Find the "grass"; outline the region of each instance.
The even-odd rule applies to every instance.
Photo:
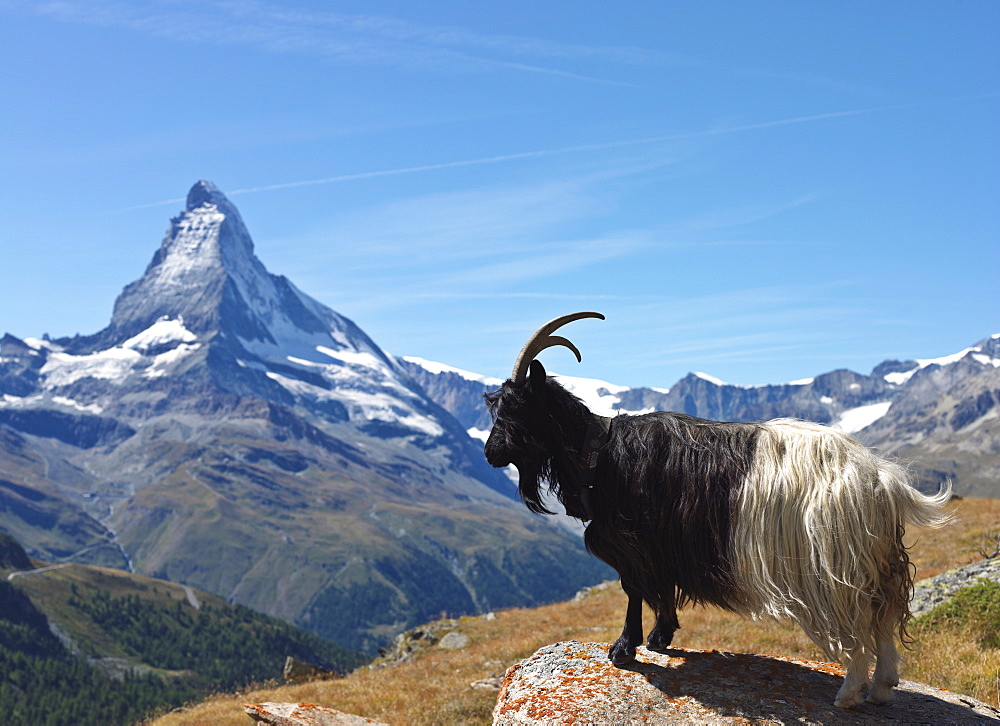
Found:
[[[469,617],[456,620],[456,629],[470,638],[466,648],[450,651],[430,647],[407,662],[380,668],[363,667],[345,678],[298,685],[269,685],[237,694],[219,694],[184,711],[168,714],[152,722],[156,726],[246,726],[248,721],[241,704],[266,701],[311,702],[393,724],[489,724],[497,692],[470,688],[471,682],[497,675],[544,645],[563,640],[610,642],[619,635],[626,601],[616,583],[582,599],[530,609],[513,609],[497,613],[495,619]],[[1000,707],[1000,651],[985,642],[975,598],[965,606],[963,618],[945,611],[933,619],[922,618],[915,626],[917,641],[914,651],[904,652],[903,677],[960,692]],[[694,607],[679,614],[682,626],[673,643],[680,647],[782,655],[823,661],[823,655],[796,626],[766,621],[749,621],[715,609]],[[978,559],[973,546],[977,534],[1000,524],[1000,500],[958,500],[953,525],[938,531],[913,530],[909,535],[918,580]],[[651,615],[646,613],[646,628],[651,627]]]
[[[955,598],[915,621],[913,630],[918,642],[909,675],[912,679],[933,682],[951,690],[972,695],[982,701],[1000,706],[1000,583],[984,580],[978,584],[962,590]]]

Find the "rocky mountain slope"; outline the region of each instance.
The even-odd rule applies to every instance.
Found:
[[[143,276],[123,289],[108,327],[94,334],[56,340],[0,339],[0,528],[14,534],[34,556],[51,561],[103,564],[191,585],[282,618],[350,646],[372,650],[401,629],[445,612],[462,613],[557,599],[607,575],[607,570],[586,554],[579,540],[519,506],[507,477],[489,467],[461,424],[423,391],[402,366],[353,323],[264,269],[237,210],[212,183],[195,184]]]
[[[995,334],[957,353],[934,359],[883,362],[867,375],[844,369],[785,384],[754,386],[732,386],[703,373],[691,373],[669,388],[629,388],[598,380],[556,376],[567,386],[603,416],[659,410],[676,411],[713,420],[746,421],[792,416],[835,426],[886,452],[910,462],[917,486],[934,491],[943,479],[952,479],[957,493],[967,496],[1000,497],[1000,334]],[[400,363],[428,394],[456,417],[474,438],[482,439],[490,425],[488,414],[477,404],[485,393],[496,388],[501,382],[418,358],[403,358]]]

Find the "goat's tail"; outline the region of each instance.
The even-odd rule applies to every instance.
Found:
[[[931,528],[939,527],[949,523],[954,513],[945,509],[945,505],[951,500],[953,492],[951,480],[946,481],[936,494],[928,496],[911,486],[908,476],[902,468],[894,463],[883,460],[879,468],[879,483],[888,490],[897,507],[897,515],[901,523]]]
[[[907,472],[896,463],[876,458],[878,471],[878,485],[884,492],[882,500],[887,509],[885,513],[887,520],[896,522],[896,535],[887,559],[888,569],[882,575],[873,602],[872,629],[889,637],[895,632],[904,646],[908,646],[914,642],[908,631],[908,624],[912,617],[909,606],[912,596],[915,567],[910,560],[908,550],[903,541],[905,525],[933,528],[943,526],[951,520],[953,513],[945,508],[952,495],[952,484],[947,480],[935,495],[926,495],[911,486]]]

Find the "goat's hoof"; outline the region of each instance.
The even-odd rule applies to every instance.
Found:
[[[834,702],[834,706],[841,708],[850,708],[861,705],[866,701],[860,693],[852,696],[838,697]]]
[[[865,699],[867,703],[880,705],[881,704],[887,704],[893,701],[895,697],[895,694],[891,687],[885,686],[881,688],[874,686],[869,692],[866,699]]]
[[[611,648],[609,654],[609,658],[612,664],[617,667],[622,667],[630,664],[635,661],[635,653],[634,648],[629,648],[625,646],[616,645]]]
[[[664,651],[668,649],[672,641],[673,632],[664,633],[655,629],[650,634],[648,638],[646,647],[650,650],[655,651]]]

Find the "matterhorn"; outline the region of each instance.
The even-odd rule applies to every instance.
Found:
[[[485,465],[480,447],[455,418],[430,399],[400,361],[385,352],[353,322],[311,298],[284,277],[270,274],[255,254],[252,240],[236,208],[211,182],[198,181],[140,279],[126,286],[116,302],[109,325],[97,333],[53,340],[5,336],[0,343],[0,522],[40,560],[107,565],[194,586],[288,620],[317,634],[371,652],[401,630],[445,613],[460,614],[561,599],[609,574],[572,534],[523,509],[508,478]]]

